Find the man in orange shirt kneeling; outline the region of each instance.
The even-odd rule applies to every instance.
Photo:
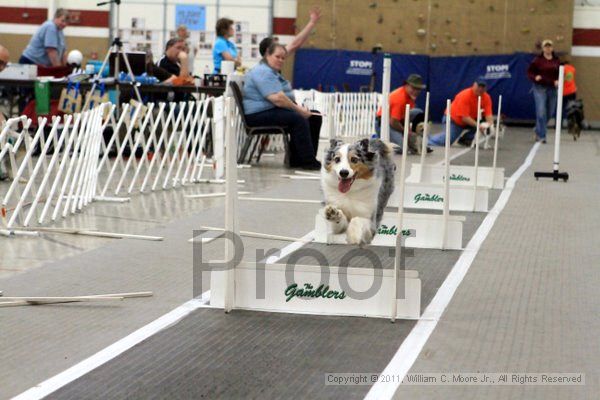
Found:
[[[401,154],[402,150],[403,136],[405,116],[405,108],[408,103],[410,106],[410,112],[409,117],[411,128],[408,140],[408,145],[409,149],[412,153],[419,154],[421,150],[420,136],[414,133],[423,130],[421,123],[424,121],[424,114],[422,110],[416,107],[415,102],[422,90],[426,87],[421,76],[417,74],[410,74],[403,85],[390,93],[389,98],[389,108],[390,116],[389,120],[390,130],[390,141],[396,145],[396,153]],[[380,135],[382,109],[380,108],[377,113],[375,124],[377,134]],[[428,147],[428,152],[432,151]]]
[[[451,120],[450,137],[451,143],[454,143],[464,130],[468,130],[458,142],[466,146],[470,146],[476,132],[477,110],[478,97],[481,97],[481,106],[486,121],[480,123],[480,131],[482,132],[493,126],[492,103],[490,95],[486,92],[487,84],[485,80],[481,79],[477,79],[472,86],[465,89],[457,94],[451,104]],[[444,131],[429,138],[428,144],[435,146],[445,146],[445,131]],[[446,124],[447,113],[446,109],[441,123]]]

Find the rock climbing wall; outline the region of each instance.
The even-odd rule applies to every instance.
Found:
[[[573,0],[348,0],[298,0],[297,5],[297,26],[303,26],[307,21],[310,7],[316,4],[321,6],[323,17],[306,47],[369,51],[379,43],[385,51],[403,53],[439,55],[466,55],[511,53],[517,51],[533,51],[542,39],[551,38],[555,43],[556,51],[569,53],[572,39]]]

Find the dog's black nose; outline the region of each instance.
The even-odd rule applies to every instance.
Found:
[[[349,174],[349,171],[345,169],[341,169],[339,173],[340,177],[345,178],[347,178]]]

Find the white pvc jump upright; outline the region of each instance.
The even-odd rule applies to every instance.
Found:
[[[247,309],[261,311],[312,314],[415,319],[420,317],[421,282],[416,271],[396,271],[373,268],[344,268],[336,266],[300,265],[293,266],[293,279],[288,279],[286,271],[289,267],[284,264],[272,264],[242,263],[238,265],[233,264],[234,243],[227,243],[225,250],[226,259],[222,264],[228,267],[225,271],[215,270],[211,271],[211,289],[210,306],[223,309],[227,312],[236,309]],[[230,232],[238,232],[237,219],[237,142],[231,133],[233,125],[231,99],[226,99],[225,104],[227,184],[225,228]],[[382,285],[367,299],[361,299],[346,292],[348,290],[364,292],[372,286],[374,279]],[[404,296],[398,300],[395,295],[397,284],[404,284]],[[264,279],[264,289],[259,294],[257,281]],[[321,273],[325,267],[330,274]],[[323,280],[324,276],[328,276],[329,280]],[[344,281],[348,286],[344,290]]]
[[[382,104],[381,127],[381,138],[384,142],[389,143],[390,141],[389,110],[389,97],[390,93],[391,73],[391,69],[392,63],[390,54],[386,53],[384,56],[383,66],[382,89]]]

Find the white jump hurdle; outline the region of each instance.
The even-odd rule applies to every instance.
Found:
[[[349,315],[353,316],[414,319],[420,316],[420,298],[421,284],[417,271],[398,271],[397,267],[393,270],[384,270],[380,268],[344,268],[337,266],[325,266],[299,265],[293,267],[293,278],[289,277],[289,267],[282,264],[272,264],[244,263],[234,265],[234,246],[232,240],[226,240],[225,257],[227,261],[222,263],[229,268],[223,271],[211,270],[211,290],[210,307],[222,308],[227,312],[236,309],[243,309],[273,312],[301,313],[323,315]],[[226,177],[226,196],[225,229],[233,233],[239,233],[237,209],[238,201],[237,194],[236,141],[231,132],[233,128],[231,99],[226,99]],[[364,292],[370,288],[374,288],[373,293],[365,298],[354,295],[355,292]],[[404,290],[404,296],[396,296],[398,283]],[[264,286],[260,293],[257,283],[264,278]],[[397,257],[400,249],[398,240],[397,245]],[[328,274],[321,273],[325,267]],[[322,278],[328,276],[328,281]]]
[[[402,234],[405,238],[407,247],[437,249],[462,250],[463,223],[467,219],[463,216],[449,216],[447,224],[448,236],[446,244],[444,246],[443,223],[442,216],[433,214],[404,213],[403,219]],[[396,237],[399,232],[397,224],[397,217],[395,213],[385,212],[380,225],[371,245],[376,246],[395,247]],[[327,221],[320,212],[316,217],[314,241],[329,244],[346,244],[346,235],[329,233]],[[410,235],[410,231],[415,231],[417,235]]]
[[[322,315],[351,316],[389,318],[393,313],[391,300],[394,296],[393,269],[384,269],[326,267],[330,277],[329,282],[321,282],[323,267],[308,265],[297,265],[293,267],[294,279],[291,284],[286,277],[286,271],[290,268],[284,264],[266,264],[263,270],[254,263],[242,263],[235,268],[234,279],[237,283],[232,290],[232,296],[235,300],[232,309],[242,309],[258,311]],[[399,281],[404,282],[404,298],[398,299],[395,319],[417,319],[420,314],[421,283],[416,270],[400,271]],[[226,308],[225,300],[226,271],[211,271],[211,289],[210,306],[218,308]],[[344,287],[359,293],[367,292],[371,288],[377,289],[375,294],[364,299],[352,297]],[[256,283],[264,276],[264,296],[258,299]]]
[[[479,141],[476,137],[475,144],[476,148],[475,165],[471,166],[465,165],[451,165],[450,170],[450,177],[451,187],[456,186],[472,186],[476,180],[478,186],[485,188],[500,189],[504,189],[505,175],[504,168],[500,168],[496,167],[497,163],[498,139],[500,127],[500,121],[502,97],[500,95],[498,103],[498,116],[496,121],[494,153],[492,167],[478,166],[479,150]],[[445,178],[445,165],[441,164],[425,164],[425,155],[428,125],[426,125],[426,130],[423,136],[423,149],[420,163],[413,163],[411,167],[411,172],[406,182],[415,183],[442,183]],[[428,110],[428,99],[427,97],[426,110],[426,115]],[[475,180],[475,173],[478,174]]]
[[[406,240],[406,246],[418,248],[430,248],[458,250],[462,249],[463,224],[466,217],[449,215],[450,205],[442,199],[448,198],[449,185],[445,183],[440,186],[439,207],[443,210],[443,214],[432,214],[402,213],[402,219],[398,221],[394,213],[385,213],[371,245],[378,246],[395,246],[397,235],[401,232]],[[316,216],[315,225],[315,241],[323,243],[334,244],[346,243],[346,234],[333,234],[322,212]],[[403,195],[405,199],[410,196],[414,186],[406,184],[404,176],[406,158],[403,154],[402,165],[400,173],[399,184],[394,192],[396,204],[400,204],[397,197]],[[407,104],[403,146],[407,146],[408,141],[409,117],[409,108]],[[449,121],[446,125],[446,138],[450,136]],[[449,140],[447,140],[446,151],[446,157],[448,157],[449,147]],[[412,230],[417,235],[409,235]],[[391,202],[395,199],[391,198]]]
[[[442,210],[445,197],[446,199],[444,184],[422,183],[407,183],[405,189],[403,205],[407,208],[435,210]],[[471,186],[454,186],[450,185],[449,202],[450,211],[488,212],[489,192],[487,188],[478,186],[474,188]],[[388,203],[389,207],[397,207],[400,203],[398,193],[394,192]]]
[[[419,164],[413,163],[411,169],[411,173],[407,179],[408,183],[440,183],[444,181],[445,174],[444,165],[430,164]],[[502,189],[504,185],[504,180],[505,173],[504,168],[482,167],[478,167],[478,185],[483,188]],[[474,171],[473,166],[451,165],[450,172],[450,178],[451,186],[472,186],[474,179]]]
[[[404,189],[402,202],[403,206],[409,208],[443,210],[446,203],[451,211],[488,212],[489,197],[488,188],[477,185],[478,165],[478,144],[476,150],[475,165],[473,168],[475,179],[471,182],[469,186],[458,186],[449,184],[450,180],[442,179],[442,183],[416,182],[407,182]],[[443,177],[450,175],[451,168],[449,154],[450,139],[449,130],[450,118],[446,119],[446,132],[444,166]],[[388,203],[391,207],[396,207],[401,203],[399,193],[397,189],[393,194]],[[447,104],[448,116],[451,104],[448,99]],[[480,120],[478,115],[477,124],[477,132],[479,132],[479,126]],[[479,137],[477,133],[475,140],[478,141]],[[405,127],[405,136],[408,133]],[[447,204],[444,199],[448,199]]]

